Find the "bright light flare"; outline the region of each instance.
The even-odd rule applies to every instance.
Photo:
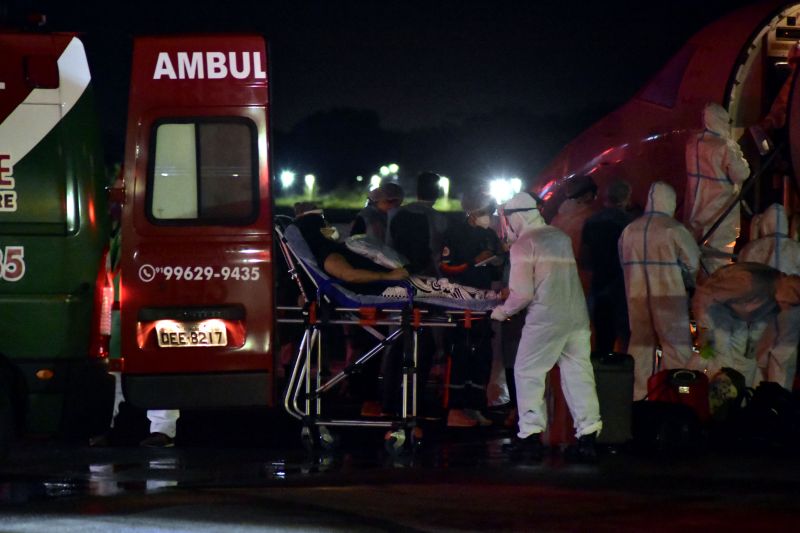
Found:
[[[306,174],[304,177],[304,182],[307,188],[309,189],[313,189],[316,181],[315,175],[311,174]]]
[[[503,203],[511,199],[514,195],[522,190],[522,179],[515,177],[509,179],[505,178],[496,178],[489,181],[489,193],[495,200],[499,204]]]
[[[295,179],[295,173],[289,170],[281,171],[280,178],[281,184],[283,189],[287,189],[293,186]]]
[[[439,188],[442,189],[445,198],[449,198],[450,183],[450,179],[445,176],[441,176],[438,182]]]
[[[489,182],[489,193],[495,200],[499,204],[503,203],[510,199],[513,195],[513,191],[510,183],[508,180],[501,178],[493,179]]]
[[[381,186],[381,177],[377,175],[372,175],[370,179],[370,184],[369,191],[374,190]]]
[[[388,169],[390,174],[397,174],[399,171],[399,167],[397,164],[393,163],[392,163],[388,165]]]

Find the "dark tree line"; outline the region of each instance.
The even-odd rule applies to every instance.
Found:
[[[362,176],[367,180],[383,165],[392,162],[399,164],[401,182],[409,187],[418,172],[431,169],[452,178],[453,193],[496,176],[528,178],[535,176],[557,153],[568,142],[610,109],[591,108],[572,115],[534,115],[519,109],[503,109],[458,120],[449,120],[436,127],[406,131],[391,131],[383,127],[376,111],[343,108],[315,113],[299,123],[290,131],[273,131],[273,170],[276,175],[281,169],[289,168],[301,173],[314,173],[321,193],[356,186],[355,176]]]

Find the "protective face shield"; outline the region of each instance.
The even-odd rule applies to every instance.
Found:
[[[519,193],[504,205],[499,208],[501,235],[505,242],[509,244],[513,243],[519,236],[518,232],[514,227],[522,224],[515,224],[514,215],[532,211],[539,210],[540,200],[530,193]]]
[[[519,238],[519,233],[513,228],[517,225],[514,215],[527,211],[537,210],[539,208],[521,208],[519,209],[505,209],[501,210],[501,233],[502,237],[507,244],[511,244]]]
[[[508,244],[509,244],[516,240],[517,236],[510,224],[508,218],[511,214],[506,215],[506,210],[502,207],[498,209],[500,221],[500,231],[502,240]]]

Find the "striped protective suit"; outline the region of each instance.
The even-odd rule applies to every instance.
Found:
[[[703,112],[704,131],[687,141],[685,153],[687,173],[687,181],[684,213],[687,225],[698,242],[721,216],[738,194],[740,185],[746,180],[750,172],[749,166],[738,144],[731,138],[730,119],[727,111],[717,103],[707,104]],[[731,255],[740,229],[740,210],[737,204],[727,215],[705,244],[710,249]],[[703,264],[709,275],[731,261],[726,257],[703,257]]]
[[[673,217],[676,207],[676,195],[674,189],[664,182],[656,182],[651,186],[644,215],[628,225],[622,233],[619,242],[619,254],[623,268],[631,334],[629,348],[635,364],[634,399],[643,399],[647,393],[647,379],[653,373],[656,348],[660,346],[663,352],[662,368],[681,368],[686,366],[692,354],[692,344],[689,323],[689,298],[686,287],[693,284],[699,264],[699,249],[689,231]]]

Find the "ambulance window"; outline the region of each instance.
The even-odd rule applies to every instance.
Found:
[[[257,185],[255,138],[255,127],[243,121],[193,121],[181,123],[161,123],[155,129],[155,156],[149,191],[151,218],[157,222],[189,223],[193,221],[205,224],[216,223],[228,224],[247,223],[253,219],[256,213]]]

